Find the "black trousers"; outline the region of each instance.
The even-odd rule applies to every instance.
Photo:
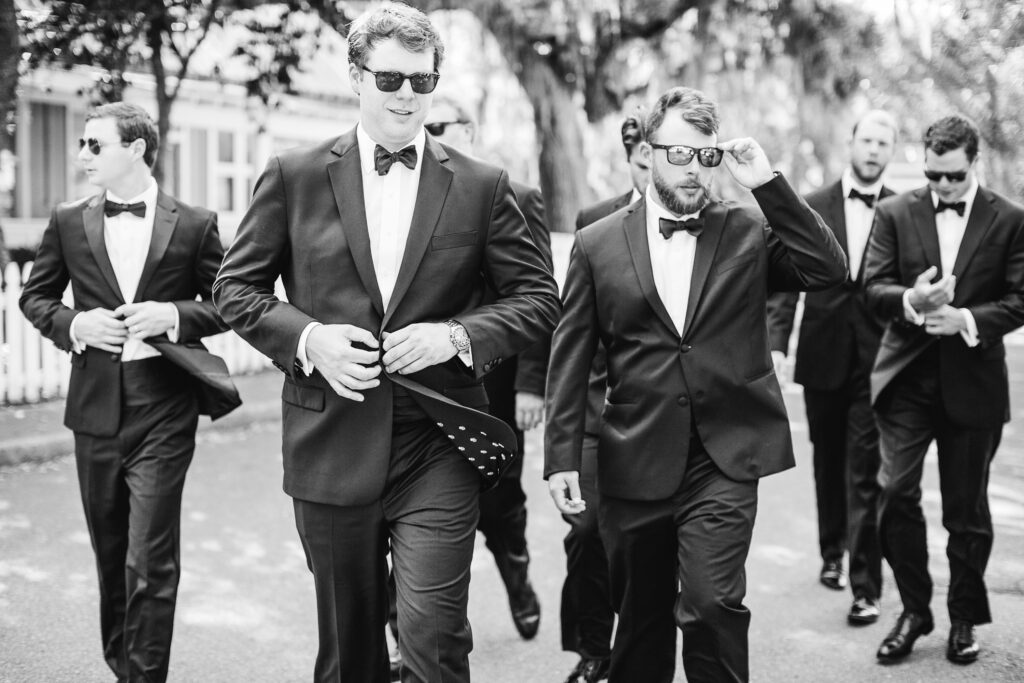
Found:
[[[386,556],[390,548],[395,580],[399,647],[403,660],[403,682],[470,681],[468,656],[473,644],[467,613],[470,567],[478,518],[479,477],[429,419],[406,419],[409,406],[400,406],[397,398],[392,450],[386,486],[381,499],[365,505],[343,507],[294,499],[296,524],[314,580],[318,613],[319,647],[313,679],[322,683],[382,683],[390,681],[385,631],[388,614],[388,570]]]
[[[184,482],[194,451],[198,412],[195,395],[172,380],[177,370],[161,359],[124,363],[122,389],[124,406],[119,431],[113,437],[98,437],[75,432],[75,453],[81,496],[99,575],[101,635],[105,660],[120,681],[166,681],[168,671],[178,584],[180,577],[180,510]]]
[[[611,600],[608,559],[599,530],[598,513],[600,502],[596,479],[597,469],[597,437],[588,433],[584,438],[580,476],[581,495],[588,505],[582,513],[562,517],[571,526],[564,539],[566,558],[566,575],[561,594],[561,627],[562,649],[578,653],[581,657],[598,659],[609,658],[611,650],[611,641],[615,615]]]
[[[950,574],[947,606],[950,618],[977,624],[990,623],[991,617],[984,574],[993,544],[993,530],[987,495],[990,464],[1001,439],[1002,428],[968,429],[952,424],[942,404],[935,354],[926,353],[903,371],[886,390],[876,405],[881,439],[882,465],[880,475],[882,490],[879,515],[879,528],[883,555],[891,566],[905,610],[931,617],[930,602],[934,586],[928,570],[926,524],[921,504],[921,482],[925,457],[933,439],[937,447],[943,525],[949,533],[946,549]]]
[[[834,391],[824,391],[804,388],[804,396],[810,436],[813,447],[813,462],[817,505],[820,553],[823,560],[841,561],[845,551],[849,549],[849,575],[851,592],[855,595],[878,599],[881,594],[881,551],[877,529],[877,509],[880,490],[877,479],[880,463],[878,431],[870,403],[870,387],[868,373],[857,374],[846,386]]]
[[[609,555],[612,601],[618,606],[619,622],[612,651],[609,683],[671,683],[675,673],[676,625],[683,631],[683,665],[689,683],[749,680],[747,636],[751,612],[742,604],[746,589],[745,568],[757,507],[757,481],[739,482],[726,478],[696,440],[692,439],[683,483],[671,498],[658,501],[639,501],[602,497],[598,519]]]

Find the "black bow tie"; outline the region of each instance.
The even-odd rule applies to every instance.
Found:
[[[659,219],[659,230],[664,239],[668,240],[674,232],[681,231],[685,231],[695,237],[699,237],[703,230],[704,226],[703,218],[699,217],[682,220],[674,220],[663,217]]]
[[[127,212],[141,218],[145,217],[146,209],[146,205],[143,201],[129,204],[117,202],[107,199],[104,205],[104,214],[108,217],[116,216],[123,212]]]
[[[861,200],[868,208],[873,208],[876,199],[876,195],[858,192],[859,191],[851,187],[848,198]]]
[[[934,212],[938,214],[948,209],[956,212],[958,216],[962,217],[965,214],[966,202],[962,201],[949,203],[939,200]]]
[[[410,145],[396,152],[388,152],[385,148],[378,144],[375,148],[374,154],[375,160],[375,169],[380,176],[386,175],[396,161],[400,162],[411,170],[414,170],[417,162],[417,152],[415,146]]]

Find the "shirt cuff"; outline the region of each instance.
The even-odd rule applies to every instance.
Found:
[[[82,314],[80,312],[75,315],[70,324],[69,329],[69,335],[72,346],[72,351],[77,354],[81,354],[87,347],[87,344],[80,342],[77,338],[75,331],[75,327],[78,317]]]
[[[905,317],[909,322],[919,326],[923,325],[925,321],[924,315],[916,311],[911,305],[909,301],[909,298],[913,290],[909,288],[903,292],[903,306]]]
[[[311,330],[322,324],[314,321],[310,323],[305,327],[300,336],[297,349],[295,354],[303,373],[307,376],[311,375],[315,368],[314,364],[308,359],[306,351],[306,343]]]
[[[979,344],[977,325],[972,313],[967,308],[963,308],[959,311],[963,314],[967,330],[961,331],[960,335],[969,348],[973,348]]]
[[[473,368],[473,362],[472,351],[471,346],[463,351],[458,352],[458,357],[464,364],[468,368]]]
[[[171,328],[166,333],[170,342],[177,343],[180,337],[180,312],[177,306],[173,302],[169,302],[169,304],[172,308],[174,312],[174,322]]]

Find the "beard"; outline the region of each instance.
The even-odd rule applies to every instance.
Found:
[[[663,205],[670,211],[678,216],[693,214],[699,213],[710,201],[710,184],[705,184],[695,178],[692,182],[699,186],[700,192],[695,196],[689,196],[680,189],[671,185],[658,171],[656,167],[652,167],[651,176],[655,189]],[[696,163],[695,159],[692,163]]]
[[[885,166],[877,163],[870,165],[866,163],[852,163],[850,167],[853,175],[863,186],[869,186],[874,184],[879,178],[884,170]]]

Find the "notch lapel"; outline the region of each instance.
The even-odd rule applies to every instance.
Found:
[[[392,295],[382,325],[382,329],[387,325],[394,312],[411,285],[438,223],[453,177],[453,171],[445,165],[449,158],[444,149],[429,136],[426,137],[420,178],[413,215],[403,257]]]
[[[103,210],[105,194],[100,194],[89,201],[82,212],[83,226],[89,246],[101,274],[111,289],[116,300],[121,303],[125,302],[106,248],[104,233],[104,217]]]
[[[159,191],[156,203],[154,222],[145,264],[136,290],[135,303],[146,300],[144,296],[146,289],[166,251],[176,226],[178,219],[177,209],[173,201],[163,191]]]
[[[960,280],[968,264],[994,222],[996,217],[996,213],[991,204],[991,197],[985,192],[983,188],[979,188],[972,206],[965,230],[953,267],[953,274]]]
[[[357,273],[379,316],[384,316],[384,307],[373,264],[364,200],[361,162],[354,128],[339,139],[332,152],[340,157],[328,163],[327,169],[339,214],[342,230]]]
[[[938,279],[947,275],[943,272],[937,233],[934,208],[931,201],[931,195],[928,187],[918,190],[918,195],[911,209],[911,215],[925,254],[928,265],[934,265],[938,270]]]
[[[704,210],[704,232],[696,239],[696,247],[693,267],[688,295],[687,306],[682,335],[685,339],[691,328],[693,320],[714,259],[715,254],[724,231],[724,226],[729,209],[720,203],[711,203]]]
[[[650,251],[646,227],[646,209],[642,203],[639,208],[629,211],[623,221],[623,228],[633,264],[643,293],[653,311],[674,337],[679,337],[675,326],[656,289],[650,255]]]

